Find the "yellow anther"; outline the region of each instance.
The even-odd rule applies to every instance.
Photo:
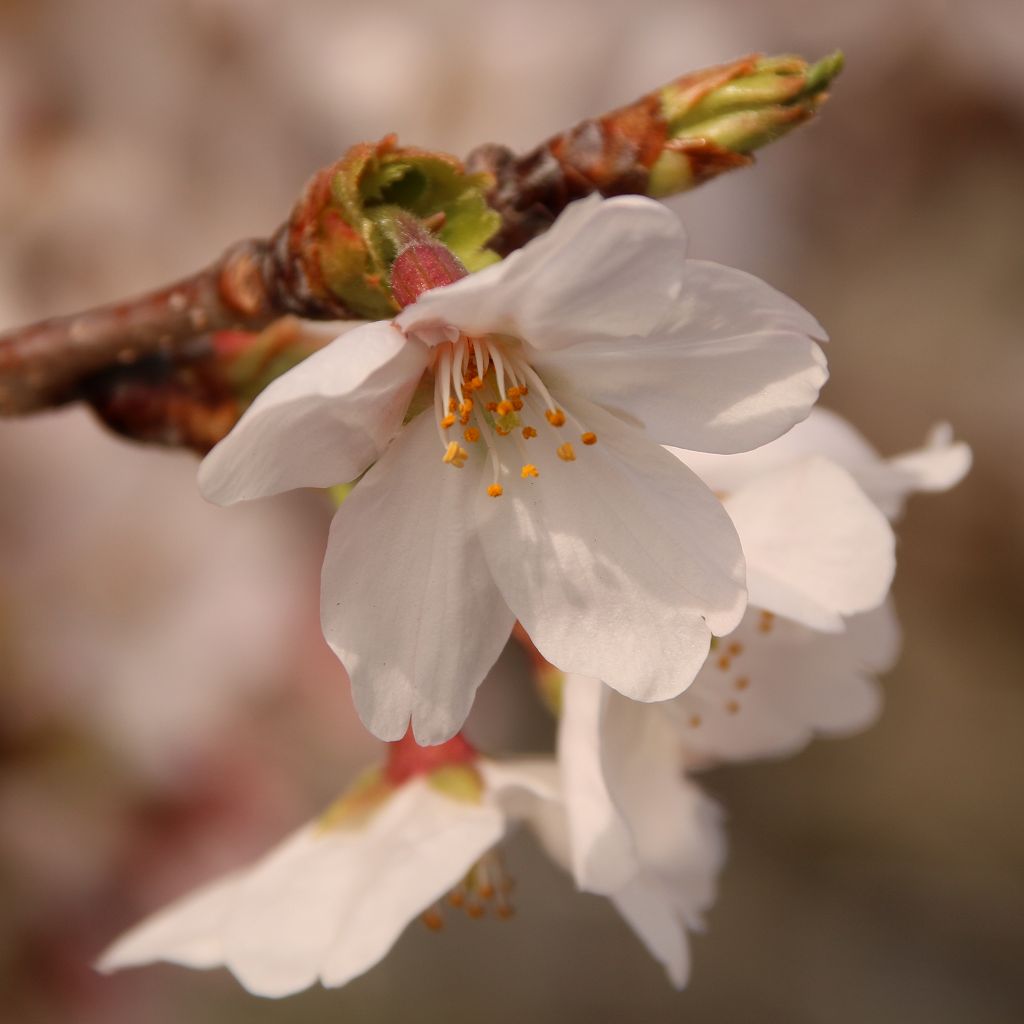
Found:
[[[441,419],[440,424],[442,428],[447,429],[451,427],[455,422],[455,416],[449,413]]]
[[[537,432],[535,428],[531,426],[525,426],[522,430],[522,436],[526,439],[533,438],[537,436]]]
[[[739,712],[740,708],[740,703],[735,700],[730,700],[726,702],[725,707],[726,711],[730,714],[735,714]]]
[[[506,393],[509,399],[518,399],[524,392],[521,388],[517,386],[509,387]]]
[[[581,435],[581,441],[586,445],[594,445],[597,441],[597,435],[592,432],[586,432]]]
[[[523,410],[524,404],[521,399],[515,398],[517,399],[512,399],[512,407],[516,412]]]
[[[474,443],[480,440],[480,430],[476,427],[468,427],[464,432],[464,437],[466,441]]]
[[[575,460],[575,454],[571,444],[567,442],[557,448],[557,453],[560,459],[567,462]]]
[[[529,477],[538,477],[538,471],[536,466],[532,464],[526,464],[522,466],[521,472],[521,476],[524,480]]]
[[[772,631],[774,624],[775,617],[773,613],[768,611],[761,611],[760,620],[758,626],[760,632],[767,633]]]
[[[489,496],[494,498],[502,496],[503,492],[503,487],[499,484],[496,483],[491,485],[487,489],[487,493]]]
[[[507,400],[503,400],[497,403],[496,409],[497,413],[502,416],[506,416],[510,414],[515,410],[512,402]]]
[[[453,413],[455,412],[457,405],[455,397],[450,397],[448,401],[448,412]]]
[[[741,654],[743,650],[743,645],[739,642],[731,642],[728,647],[728,653],[733,656],[737,656]]]
[[[724,671],[729,669],[731,665],[731,658],[727,654],[719,657],[717,664],[719,669]]]
[[[474,407],[474,403],[472,399],[466,397],[459,406],[459,412],[462,416],[472,412]]]
[[[545,411],[545,415],[549,423],[555,427],[560,427],[564,425],[566,421],[565,413],[560,409],[549,409]]]
[[[746,690],[750,684],[750,679],[746,676],[737,678],[734,685],[737,690],[740,691]]]
[[[443,919],[440,913],[435,909],[431,908],[423,912],[421,919],[426,927],[433,931],[440,931],[443,927]]]
[[[701,716],[697,714],[695,714],[690,717],[689,722],[690,727],[695,728],[699,727],[702,721]]]
[[[498,407],[496,402],[488,402],[485,407],[487,411],[492,412],[496,412]]]
[[[511,428],[505,427],[499,424],[495,424],[494,428],[496,433],[500,436],[508,436],[511,432]]]
[[[464,389],[471,391],[480,390],[483,386],[483,380],[478,376],[474,376],[474,377],[464,382]]]
[[[468,458],[469,453],[456,442],[452,441],[448,445],[442,461],[447,464],[453,465],[457,468],[462,468]]]

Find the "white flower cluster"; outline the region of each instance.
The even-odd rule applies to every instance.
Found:
[[[880,705],[874,677],[896,658],[899,634],[887,597],[895,566],[892,520],[912,491],[947,489],[967,471],[970,451],[940,426],[922,450],[885,461],[843,420],[813,406],[826,377],[820,325],[797,304],[748,274],[685,257],[685,235],[673,214],[653,201],[631,197],[578,202],[543,236],[493,267],[421,295],[395,319],[352,330],[268,387],[201,467],[203,493],[219,503],[359,479],[333,520],[323,572],[322,621],[325,636],[349,673],[359,714],[373,733],[421,759],[392,761],[258,863],[185,898],[119,939],[100,962],[106,970],[163,959],[199,967],[226,965],[254,993],[278,996],[321,982],[341,986],[383,958],[406,925],[445,897],[471,908],[506,906],[494,848],[512,824],[526,821],[582,890],[607,895],[680,987],[688,974],[687,931],[700,927],[725,850],[719,813],[687,773],[713,763],[792,753],[816,735],[850,732],[871,722]],[[482,756],[458,735],[479,686],[518,622],[530,640],[561,714],[557,757],[498,761]]]

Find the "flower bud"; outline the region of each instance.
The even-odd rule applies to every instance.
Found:
[[[425,291],[452,283],[467,275],[467,271],[459,259],[444,245],[432,239],[422,239],[411,242],[401,249],[391,268],[391,294],[402,309],[411,304]]]

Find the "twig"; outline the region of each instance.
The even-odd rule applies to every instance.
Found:
[[[230,358],[217,343],[217,331],[260,331],[289,313],[308,319],[352,319],[373,315],[330,277],[364,241],[370,220],[351,223],[351,184],[352,153],[365,165],[367,154],[411,153],[464,174],[454,157],[398,149],[389,138],[377,146],[355,146],[348,157],[314,175],[286,223],[270,239],[239,242],[207,270],[138,298],[0,333],[0,416],[20,415],[77,400],[88,400],[114,429],[137,439],[206,450],[229,430],[245,406],[247,389],[220,364]],[[500,145],[481,146],[468,157],[467,170],[489,184],[485,199],[501,220],[487,247],[502,256],[547,229],[567,203],[591,193],[664,195],[691,188],[727,170],[751,163],[750,152],[812,116],[825,98],[824,89],[842,66],[840,55],[810,65],[797,58],[748,58],[685,76],[619,110],[583,122],[519,158]],[[361,282],[377,289],[374,310],[380,310],[380,275],[361,264]]]

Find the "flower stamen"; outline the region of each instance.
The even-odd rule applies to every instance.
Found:
[[[462,468],[467,460],[469,455],[468,451],[460,446],[458,442],[453,441],[448,444],[442,460],[445,464],[450,464],[458,468]]]

